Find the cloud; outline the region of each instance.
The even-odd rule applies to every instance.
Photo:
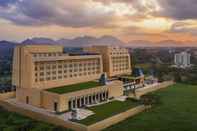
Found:
[[[197,19],[197,1],[195,0],[158,0],[158,2],[159,2],[163,9],[160,13],[159,15],[164,15],[162,16],[170,17],[177,20],[193,19]]]
[[[127,5],[128,6],[133,7],[133,8],[136,12],[137,15],[142,15],[142,14],[146,15],[148,14],[150,15],[155,12],[159,10],[160,10],[160,6],[157,0],[94,0],[94,1],[102,3],[105,5],[110,5],[116,3],[120,4],[123,3]]]
[[[104,4],[108,5],[112,3],[132,3],[136,0],[94,0],[92,1],[100,2]]]
[[[0,7],[6,7],[10,4],[16,3],[18,1],[16,0],[0,0]]]
[[[170,32],[175,33],[189,33],[193,35],[197,35],[197,24],[194,22],[177,22],[173,24],[170,30]]]
[[[0,17],[1,17],[19,25],[56,25],[73,27],[77,27],[96,26],[103,25],[107,23],[113,19],[113,12],[109,11],[102,11],[97,8],[94,8],[90,7],[91,3],[91,0],[86,0],[86,2],[83,1],[85,0],[74,0],[70,1],[60,0],[53,1],[55,0],[41,0],[43,1],[37,0],[10,0],[6,1],[2,0],[4,1],[0,1]],[[93,8],[90,10],[88,9]]]
[[[168,17],[178,20],[193,19],[197,19],[197,1],[195,0],[93,0],[99,2],[100,2],[104,4],[109,5],[113,3],[124,3],[129,5],[133,7],[137,12],[137,14],[144,14],[144,16],[151,15],[157,17],[157,16]]]
[[[15,28],[11,31],[9,30],[12,26],[21,27],[17,29],[16,37],[21,31],[25,36],[31,29],[31,36],[33,36],[39,32],[40,32],[41,28],[46,28],[38,35],[44,34],[50,32],[50,34],[54,35],[54,32],[61,36],[70,34],[69,37],[72,37],[74,35],[85,35],[90,34],[97,35],[101,35],[105,34],[119,36],[124,37],[128,37],[125,39],[130,39],[130,37],[136,38],[153,38],[153,36],[164,39],[165,35],[163,37],[162,33],[166,33],[173,34],[179,34],[184,35],[187,33],[190,35],[197,35],[197,20],[197,4],[196,0],[0,0],[0,19],[5,20],[10,25],[5,28],[1,25],[0,29],[4,28],[4,32],[8,31],[13,33],[15,32]],[[195,22],[187,22],[188,19],[191,19]],[[59,34],[57,30],[61,30]],[[22,31],[26,28],[25,32]],[[184,38],[189,39],[190,37]]]
[[[15,24],[20,25],[32,26],[49,25],[57,25],[67,27],[101,27],[112,26],[116,23],[120,23],[122,20],[127,21],[133,21],[145,18],[147,14],[150,14],[156,11],[159,7],[156,0],[97,0],[41,0],[43,1],[37,0],[0,0],[0,17],[10,21]]]

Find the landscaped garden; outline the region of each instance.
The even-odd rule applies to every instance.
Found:
[[[107,131],[196,131],[197,129],[197,123],[196,125],[197,117],[197,86],[182,84],[176,84],[168,88],[157,91],[150,94],[157,96],[158,99],[159,97],[160,104],[157,104],[147,111],[139,114],[124,121],[118,124],[108,128],[104,130]]]
[[[90,81],[88,82],[81,83],[77,84],[69,85],[66,86],[53,88],[47,89],[47,91],[55,93],[62,94],[72,92],[86,89],[93,88],[98,87],[96,86],[100,86],[102,85],[98,82],[94,81]]]
[[[90,125],[105,119],[109,117],[113,117],[112,116],[120,113],[132,108],[133,108],[140,104],[136,101],[131,99],[127,99],[125,102],[117,101],[115,101],[108,103],[97,106],[92,107],[88,108],[90,110],[94,112],[95,114],[85,119],[80,121],[75,121],[86,125]]]
[[[159,104],[153,105],[154,106],[150,109],[126,120],[108,128],[103,131],[196,131],[197,127],[196,121],[197,119],[197,86],[182,84],[176,84],[168,88],[162,89],[150,94],[156,96],[156,98],[159,98]],[[1,108],[0,109],[0,130],[5,131],[64,131],[69,131],[61,127],[57,127],[43,122],[33,120],[27,117],[22,116],[12,112],[9,112]],[[97,122],[106,118],[134,107],[139,104],[131,100],[125,102],[115,101],[111,103],[93,107],[89,108],[89,109],[93,110],[96,114],[89,117],[79,122],[86,125],[88,125]]]
[[[62,127],[58,127],[53,125],[38,121],[33,120],[27,117],[17,114],[18,113],[9,112],[0,107],[0,131],[72,131],[67,129],[66,129]]]

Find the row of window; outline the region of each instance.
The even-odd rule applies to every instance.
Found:
[[[50,75],[52,74],[53,75],[60,74],[69,73],[73,73],[80,72],[78,73],[82,72],[81,73],[89,71],[99,71],[100,69],[100,67],[96,66],[95,67],[91,67],[85,68],[87,67],[81,68],[73,68],[67,69],[69,68],[65,69],[58,69],[44,70],[35,71],[35,76],[41,75],[39,76]]]
[[[34,52],[33,57],[53,57],[65,55],[62,53],[58,52],[54,52],[52,53],[35,53]]]
[[[122,72],[126,70],[128,70],[128,68],[124,67],[126,68],[113,68],[113,71],[118,72]]]
[[[121,71],[128,70],[129,66],[129,61],[128,63],[129,59],[128,57],[112,57],[112,59],[113,71]]]
[[[124,52],[126,51],[122,52],[117,51],[109,53],[112,55],[128,55],[128,52]]]
[[[100,62],[98,65],[99,60],[93,60],[89,62],[91,63],[95,63],[89,66],[85,66],[85,64],[80,64],[85,62],[78,63],[80,62],[73,63],[72,66],[66,66],[66,68],[65,69],[65,64],[64,62],[60,62],[63,64],[61,66],[59,62],[56,62],[56,65],[54,65],[54,62],[36,63],[35,66],[35,82],[49,81],[52,80],[58,80],[70,78],[73,78],[85,76],[89,76],[99,74],[101,73],[101,69]],[[55,66],[56,68],[53,67]],[[76,65],[78,66],[75,66]],[[83,66],[80,66],[81,65]]]
[[[82,62],[73,62],[69,61],[59,62],[48,62],[36,63],[35,66],[35,71],[39,70],[43,70],[58,69],[56,68],[60,69],[64,68],[64,69],[76,67],[75,68],[79,67],[77,68],[87,68],[94,67],[99,68],[100,66],[100,61],[98,60],[90,60],[92,61]]]
[[[111,55],[127,55],[128,54],[128,50],[124,48],[112,48]]]
[[[113,61],[118,62],[124,61],[128,61],[129,59],[129,57],[127,56],[114,56],[116,57],[111,57]]]
[[[69,74],[57,75],[43,76],[35,77],[35,82],[49,81],[52,80],[58,80],[70,78],[74,78],[78,77],[87,76],[95,75],[101,73],[100,71],[95,71],[97,72],[93,71],[91,72],[77,73],[73,74]]]

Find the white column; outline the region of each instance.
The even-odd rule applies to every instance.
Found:
[[[82,105],[82,98],[81,97],[79,98],[80,104],[79,106],[81,107]]]
[[[77,101],[77,97],[75,103],[75,108],[78,108]]]
[[[100,102],[101,101],[100,97],[100,93],[98,93],[98,102]]]
[[[73,108],[73,100],[71,98],[70,103],[70,107],[72,111]]]
[[[83,96],[83,105],[86,105],[85,98],[85,96]]]

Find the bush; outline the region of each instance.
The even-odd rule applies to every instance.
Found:
[[[140,98],[141,103],[145,105],[149,105],[154,106],[152,105],[157,105],[161,104],[160,97],[156,95],[151,94],[148,94],[141,96],[141,100]]]

